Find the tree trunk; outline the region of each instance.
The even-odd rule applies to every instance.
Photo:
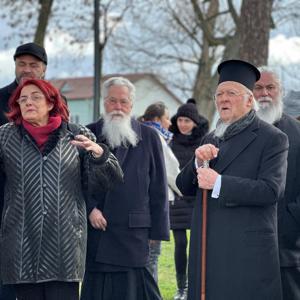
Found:
[[[214,115],[215,109],[213,98],[214,91],[216,84],[216,79],[211,77],[211,70],[213,65],[215,61],[211,53],[210,45],[209,41],[205,37],[203,34],[203,45],[201,55],[199,61],[198,68],[195,80],[193,91],[193,96],[196,101],[198,110],[200,114],[204,115],[209,121],[212,121]],[[211,0],[209,6],[207,16],[207,20],[212,16],[217,14],[219,5],[217,0]],[[207,25],[212,32],[213,32],[214,25],[215,21],[208,21]]]
[[[51,11],[53,0],[38,0],[41,6],[38,21],[38,23],[35,35],[34,42],[42,46],[44,46],[44,42],[47,26],[49,18]]]
[[[244,0],[241,7],[240,26],[238,26],[237,30],[239,37],[239,58],[245,60],[258,66],[262,65],[266,65],[268,60],[269,40],[269,36],[271,25],[271,16],[272,10],[273,0],[263,0],[265,1],[257,0]]]

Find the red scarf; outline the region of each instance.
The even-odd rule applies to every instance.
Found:
[[[24,120],[22,120],[22,124],[24,127],[30,134],[36,142],[40,150],[42,150],[44,145],[47,141],[50,134],[60,126],[62,121],[61,116],[51,116],[50,118],[49,116],[48,124],[44,126],[36,127],[34,126],[30,123]]]

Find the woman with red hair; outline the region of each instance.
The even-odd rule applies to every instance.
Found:
[[[10,100],[8,117],[11,122],[0,127],[0,171],[5,177],[5,187],[1,229],[1,278],[4,284],[14,284],[18,300],[75,300],[79,298],[79,283],[83,277],[85,266],[86,239],[87,238],[85,200],[93,191],[105,192],[112,184],[122,178],[122,172],[115,158],[105,145],[95,143],[95,136],[85,127],[68,123],[69,111],[58,90],[47,81],[36,79],[30,79],[20,84]]]

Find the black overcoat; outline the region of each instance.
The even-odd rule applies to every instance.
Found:
[[[207,266],[206,300],[281,300],[281,291],[277,228],[277,201],[284,191],[287,163],[288,140],[286,135],[273,126],[267,124],[256,117],[249,127],[221,144],[218,158],[210,162],[211,167],[222,175],[220,195],[218,199],[211,198],[211,190],[208,194]],[[197,188],[194,160],[177,176],[177,184],[183,193],[190,195],[197,194],[192,224],[189,263],[189,281],[188,300],[200,299],[201,265],[201,233],[202,195],[201,190]]]
[[[134,147],[119,147],[113,151],[119,161],[124,173],[124,182],[118,185],[110,191],[103,197],[95,194],[94,201],[89,201],[88,206],[88,213],[95,207],[99,207],[107,221],[107,227],[105,231],[97,230],[89,226],[88,233],[87,270],[93,270],[97,269],[97,263],[125,267],[144,267],[148,259],[148,243],[149,239],[156,240],[169,240],[169,216],[167,190],[167,182],[161,142],[155,130],[144,125],[132,118],[132,128],[137,133],[138,139],[138,144]],[[102,134],[102,120],[87,126],[96,136],[98,142],[106,142]]]
[[[8,112],[8,103],[9,99],[18,86],[16,79],[15,81],[8,85],[0,89],[0,125],[2,125],[8,122],[7,118],[4,114]]]
[[[6,113],[8,112],[8,103],[9,99],[15,90],[18,86],[18,84],[16,80],[10,84],[0,89],[0,126],[8,122],[8,120],[5,114]],[[0,200],[1,198],[0,205],[0,215],[2,215],[3,205],[3,199],[2,201],[4,190],[5,175],[0,175]]]
[[[170,129],[174,134],[172,140],[170,144],[172,150],[174,154],[178,160],[180,167],[180,171],[187,164],[194,155],[195,150],[199,146],[201,141],[203,137],[208,131],[208,122],[203,116],[199,116],[200,120],[200,124],[193,128],[191,135],[185,135],[181,134],[177,125],[177,118],[174,116],[172,119],[172,125]],[[171,229],[190,229],[195,197],[180,196],[176,195],[175,197],[175,201],[170,202],[170,221]]]
[[[278,228],[279,236],[280,262],[281,266],[286,267],[296,266],[300,267],[300,122],[285,114],[283,114],[282,118],[274,125],[288,135],[289,143],[288,164],[285,193],[278,206]]]

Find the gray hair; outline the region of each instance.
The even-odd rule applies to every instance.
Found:
[[[124,86],[128,88],[129,92],[129,97],[132,102],[134,103],[136,90],[134,85],[127,79],[123,77],[112,77],[108,79],[103,83],[103,96],[104,100],[108,95],[108,91],[111,86]]]
[[[254,96],[252,91],[246,87],[245,88],[245,92],[244,99],[245,101],[249,99],[252,95],[253,100],[252,105],[252,109],[255,109],[253,110],[258,111],[259,107],[259,106]]]
[[[261,66],[257,69],[261,72],[259,73],[267,73],[272,75],[275,81],[278,85],[279,90],[282,96],[283,92],[283,89],[282,84],[280,78],[278,74],[273,68],[266,66]]]

